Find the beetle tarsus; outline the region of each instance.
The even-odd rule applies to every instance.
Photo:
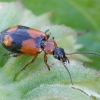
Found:
[[[49,71],[50,71],[50,67],[47,63],[47,60],[44,60],[44,62],[46,65]]]
[[[27,66],[34,62],[33,58],[32,61],[26,64],[21,70],[21,71],[25,70]]]
[[[48,28],[45,32],[45,35],[49,30]]]
[[[25,70],[26,68],[26,66],[22,68],[21,71]]]
[[[51,33],[48,34],[46,33],[50,31],[49,30],[48,28],[45,32],[46,36],[47,35],[48,39],[49,39]]]

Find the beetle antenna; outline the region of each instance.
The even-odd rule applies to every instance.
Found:
[[[88,33],[89,32],[89,28],[84,31],[85,32],[79,33],[76,35],[81,36]]]
[[[70,81],[73,86],[73,83],[72,78],[70,72],[67,67],[64,63],[65,62],[62,62],[69,75],[70,77]]]
[[[86,54],[91,55],[100,56],[100,54],[99,53],[89,52],[75,52],[73,53],[68,53],[70,54],[66,53],[66,55],[67,55],[80,54]]]

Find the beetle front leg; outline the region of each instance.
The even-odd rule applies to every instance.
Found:
[[[26,69],[26,67],[35,61],[38,55],[35,55],[33,59],[24,66],[21,70],[22,71]]]
[[[44,55],[44,62],[46,65],[49,71],[50,71],[50,67],[47,63],[48,58],[47,57],[46,52]]]

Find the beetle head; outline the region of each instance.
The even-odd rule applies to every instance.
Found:
[[[67,60],[69,64],[69,62],[68,58],[67,58],[63,48],[58,48],[57,46],[54,50],[53,54],[54,58],[59,60],[63,62],[67,62]]]

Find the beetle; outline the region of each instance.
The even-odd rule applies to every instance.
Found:
[[[21,70],[22,71],[29,65],[35,61],[39,53],[40,54],[43,50],[44,52],[44,62],[46,65],[49,71],[50,71],[50,67],[47,62],[48,60],[47,54],[49,54],[53,55],[55,59],[57,59],[62,62],[62,63],[68,72],[68,73],[70,77],[71,84],[73,84],[71,75],[65,63],[68,62],[69,64],[69,58],[68,60],[67,55],[78,54],[92,54],[100,56],[100,54],[93,53],[89,52],[90,53],[84,52],[77,52],[68,54],[66,53],[65,52],[63,48],[57,46],[57,44],[54,39],[54,37],[53,37],[50,39],[49,40],[50,35],[46,33],[50,30],[47,30],[44,32],[41,31],[36,29],[25,26],[17,25],[18,26],[13,26],[8,28],[1,32],[0,39],[0,41],[4,48],[8,50],[9,51],[11,52],[7,54],[4,55],[9,55],[15,57],[19,56],[23,54],[27,55],[34,56],[34,58],[24,66]]]

